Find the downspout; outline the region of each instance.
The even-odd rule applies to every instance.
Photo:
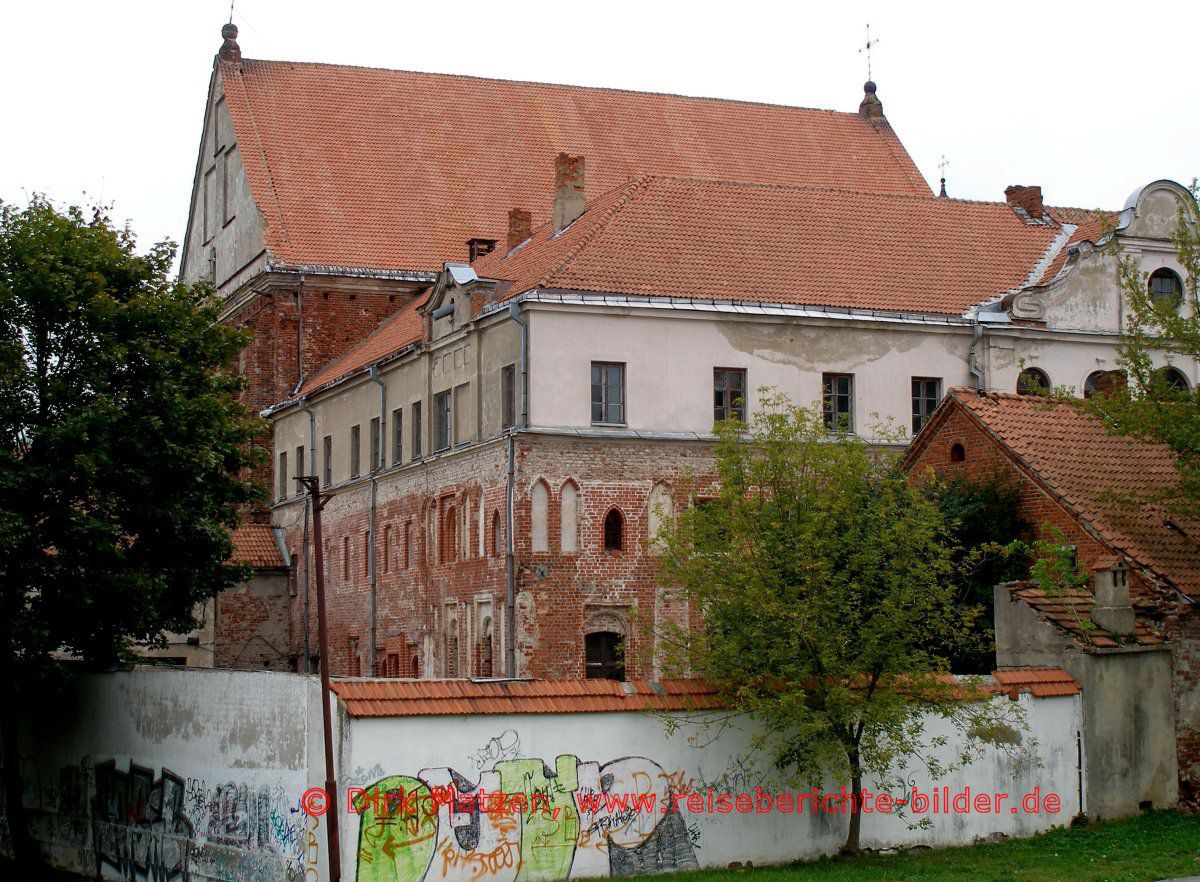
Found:
[[[369,531],[370,535],[369,550],[370,608],[369,661],[372,676],[376,675],[375,667],[377,655],[377,550],[377,476],[385,459],[386,419],[386,384],[379,378],[377,365],[371,365],[369,378],[380,388],[380,411],[377,450],[373,451],[374,459],[371,465],[371,486]]]
[[[302,299],[305,275],[301,272],[296,294],[297,316],[297,336],[296,340],[297,354],[297,382],[293,394],[298,393],[304,382],[303,359],[303,312]]]
[[[310,519],[310,507],[306,500],[304,511],[304,522],[302,544],[303,578],[303,604],[304,608],[303,641],[304,654],[303,673],[310,673],[310,663],[311,655],[309,637],[310,584],[309,543]],[[312,472],[317,475],[317,466],[315,454],[315,414],[308,405],[305,397],[300,397],[298,407],[309,416],[309,461]]]
[[[508,453],[506,499],[506,542],[507,576],[506,612],[507,624],[505,631],[507,677],[516,678],[515,619],[515,556],[514,523],[515,461],[515,432],[526,428],[528,421],[528,395],[527,391],[528,357],[528,324],[520,318],[519,304],[514,303],[509,305],[509,317],[520,326],[520,353],[519,357],[520,371],[521,407],[517,426],[508,430]]]
[[[977,391],[982,392],[986,389],[984,373],[980,365],[978,349],[984,335],[984,327],[977,314],[973,318],[973,339],[969,349],[968,360],[969,371],[974,379]]]

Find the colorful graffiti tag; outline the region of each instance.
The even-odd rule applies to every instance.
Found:
[[[559,755],[552,771],[539,759],[503,759],[472,782],[450,768],[425,769],[416,776],[398,775],[380,779],[366,789],[373,797],[360,803],[357,882],[541,882],[602,876],[627,876],[671,870],[696,869],[695,845],[681,815],[673,809],[664,814],[611,810],[603,804],[589,807],[589,794],[654,794],[658,805],[673,806],[672,794],[681,792],[678,774],[668,774],[654,760],[627,756],[607,763],[581,762],[575,755]],[[481,807],[477,799],[463,803],[431,798],[434,793],[452,789],[465,797],[475,793],[523,795],[526,801],[504,800],[497,810]]]

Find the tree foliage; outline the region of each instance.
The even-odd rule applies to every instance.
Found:
[[[227,564],[239,504],[252,498],[253,488],[243,477],[256,424],[236,398],[241,382],[225,369],[247,338],[218,322],[218,308],[203,289],[194,290],[168,278],[175,247],[165,242],[138,256],[131,232],[117,229],[100,209],[89,219],[76,206],[63,211],[36,196],[24,209],[0,205],[0,467],[0,649],[11,666],[37,666],[59,649],[100,664],[113,661],[132,643],[153,643],[166,630],[189,631],[196,604],[244,578],[244,572]]]
[[[1091,407],[1114,431],[1168,445],[1176,455],[1181,478],[1178,488],[1143,501],[1158,501],[1192,517],[1200,516],[1200,390],[1172,388],[1161,365],[1163,355],[1183,365],[1200,358],[1200,234],[1195,198],[1198,184],[1192,182],[1192,204],[1181,204],[1173,242],[1183,274],[1183,299],[1178,304],[1165,300],[1155,301],[1150,292],[1148,275],[1137,256],[1126,256],[1119,261],[1118,282],[1126,307],[1120,363],[1129,376],[1129,383],[1090,400]]]
[[[912,759],[922,760],[935,775],[971,758],[971,752],[1002,730],[995,702],[963,700],[966,685],[947,676],[948,659],[969,637],[979,610],[960,605],[955,595],[955,559],[946,523],[936,504],[898,471],[893,457],[873,454],[864,442],[825,431],[819,411],[795,407],[780,395],[766,395],[756,411],[753,427],[722,423],[715,451],[717,482],[708,499],[681,512],[660,534],[664,591],[698,610],[704,623],[698,628],[665,625],[661,641],[668,668],[699,673],[718,689],[735,712],[749,714],[759,723],[759,744],[793,783],[821,787],[830,779],[850,783],[853,796],[861,796],[864,774],[882,783]],[[928,737],[924,724],[926,714],[944,717],[968,735],[962,755],[946,758],[945,739]],[[858,850],[860,814],[851,813],[845,850]]]

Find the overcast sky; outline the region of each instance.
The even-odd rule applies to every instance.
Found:
[[[866,75],[865,24],[879,40],[871,59],[887,117],[935,190],[940,156],[946,154],[949,195],[998,201],[1008,183],[1040,184],[1048,204],[1119,209],[1132,189],[1161,177],[1188,183],[1200,172],[1200,103],[1197,99],[1196,51],[1200,28],[1200,2],[1038,3],[761,2],[750,0],[723,3],[604,0],[597,2],[405,2],[237,0],[233,15],[244,57],[327,62],[743,99],[855,111]],[[209,75],[229,0],[80,3],[37,1],[8,6],[5,13],[5,83],[0,92],[0,199],[22,202],[35,190],[61,201],[111,202],[115,218],[128,219],[144,242],[183,236]]]

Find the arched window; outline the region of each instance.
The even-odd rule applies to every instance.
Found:
[[[609,551],[620,551],[623,546],[623,518],[619,510],[614,507],[605,516],[603,527],[604,550]]]
[[[610,631],[588,633],[585,637],[585,676],[589,679],[608,679],[621,681],[625,680],[623,635]]]
[[[491,529],[491,543],[492,555],[498,557],[502,555],[504,551],[503,544],[503,537],[500,512],[498,510],[493,513]]]
[[[453,679],[459,677],[458,660],[459,649],[458,642],[458,624],[456,619],[452,619],[447,625],[445,671],[445,677]]]
[[[1148,281],[1149,293],[1154,305],[1159,308],[1175,310],[1181,305],[1183,298],[1183,284],[1178,274],[1168,268],[1160,268],[1151,274]]]
[[[548,535],[548,511],[549,493],[547,485],[539,480],[534,486],[531,493],[531,543],[533,552],[549,552]]]
[[[452,562],[457,559],[458,530],[456,509],[451,505],[446,511],[441,538],[440,546],[442,563]]]
[[[420,670],[420,659],[418,655],[413,655],[411,661],[411,676],[415,679],[419,679],[421,675]]]
[[[483,621],[479,638],[478,657],[478,666],[479,676],[483,678],[490,678],[494,676],[492,621],[490,617],[486,617]]]
[[[951,462],[961,462],[965,460],[965,447],[960,443],[956,443],[952,445],[950,452],[950,458]]]
[[[478,520],[477,529],[477,556],[482,559],[486,554],[486,535],[485,522],[486,516],[482,489],[477,487],[476,490],[476,496]]]
[[[1166,387],[1173,392],[1188,392],[1190,389],[1190,384],[1185,374],[1177,368],[1170,366],[1159,369],[1156,373],[1157,376]]]
[[[1019,395],[1047,395],[1051,390],[1050,379],[1045,372],[1037,368],[1024,368],[1017,379],[1016,390]]]
[[[1097,395],[1111,394],[1127,386],[1127,375],[1122,371],[1116,370],[1093,372],[1086,378],[1084,386],[1084,398],[1091,398]]]
[[[578,490],[573,481],[568,480],[562,487],[560,495],[561,500],[560,511],[560,550],[564,553],[573,553],[577,551],[578,541]]]

